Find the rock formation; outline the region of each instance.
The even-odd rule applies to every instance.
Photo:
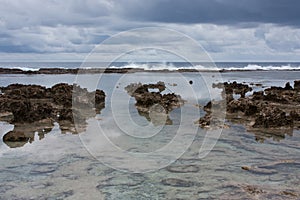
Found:
[[[238,122],[245,125],[249,131],[256,132],[262,131],[265,132],[282,137],[286,134],[290,134],[293,128],[300,128],[300,81],[294,81],[294,88],[287,82],[284,87],[271,87],[261,91],[257,91],[246,96],[247,92],[252,91],[252,88],[245,84],[233,82],[234,83],[222,83],[214,84],[213,87],[221,88],[223,89],[222,94],[223,98],[226,99],[226,109],[227,111],[226,120],[233,122]],[[198,121],[201,127],[205,127],[210,126],[213,121],[211,108],[212,102],[209,102],[204,108],[207,114]],[[234,98],[234,94],[240,94],[240,98]],[[223,101],[217,101],[213,104],[219,104]]]
[[[56,122],[60,125],[62,132],[68,132],[77,133],[75,126],[75,124],[84,127],[86,124],[86,119],[94,116],[99,113],[105,106],[105,94],[102,90],[97,90],[93,92],[88,92],[87,88],[82,88],[77,85],[70,85],[63,83],[59,83],[50,88],[37,85],[31,85],[13,84],[6,87],[1,87],[0,102],[0,119],[7,121],[15,125],[14,130],[6,134],[3,138],[5,143],[20,142],[31,142],[33,139],[35,131],[40,134],[48,132],[49,127],[53,127],[53,123]],[[38,126],[43,123],[45,127],[45,128]],[[36,127],[32,129],[27,127]]]
[[[172,124],[172,122],[167,115],[175,108],[179,108],[184,102],[180,95],[172,93],[162,94],[166,87],[164,82],[158,82],[155,84],[149,84],[133,83],[125,87],[125,89],[130,96],[134,97],[136,101],[135,105],[140,115],[145,116],[147,120],[152,122],[156,121],[158,124],[156,125],[163,125],[158,123],[159,121],[164,124]],[[164,120],[154,120],[157,119],[166,119]]]

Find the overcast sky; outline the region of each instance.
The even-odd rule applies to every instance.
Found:
[[[0,61],[48,60],[55,61],[82,61],[85,57],[95,46],[111,36],[120,32],[136,28],[149,27],[161,27],[175,30],[181,32],[194,39],[204,48],[215,61],[300,61],[300,0],[294,0],[158,0],[53,0],[0,0]],[[128,46],[132,42],[128,40]]]

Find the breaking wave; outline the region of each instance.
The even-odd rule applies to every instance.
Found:
[[[284,65],[276,66],[270,65],[262,66],[264,65],[249,64],[243,65],[236,67],[212,65],[208,66],[202,65],[193,65],[195,66],[189,65],[183,66],[172,64],[137,64],[131,63],[133,64],[129,64],[120,66],[112,66],[108,68],[118,69],[123,68],[141,69],[149,71],[154,71],[167,70],[171,71],[184,70],[189,70],[210,71],[296,71],[300,70],[300,65],[296,66],[288,65]]]
[[[126,68],[143,70],[150,71],[178,71],[182,70],[191,71],[248,71],[300,71],[300,63],[294,63],[290,64],[286,63],[261,63],[257,64],[241,63],[215,63],[217,64],[209,63],[204,64],[202,63],[198,63],[194,65],[187,63],[173,63],[114,63],[108,68],[113,69],[122,69]],[[72,69],[76,68],[80,68],[80,62],[75,65],[71,63],[61,63],[53,65],[46,63],[45,67],[31,65],[30,63],[25,66],[19,65],[14,66],[12,65],[2,67],[5,68],[14,69],[18,69],[24,71],[37,71],[41,69],[48,68]],[[87,69],[106,68],[105,66],[97,64],[92,64],[83,68]],[[2,68],[1,64],[0,68]]]

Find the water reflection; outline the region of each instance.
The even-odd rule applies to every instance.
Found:
[[[53,121],[49,120],[42,120],[44,121],[40,121],[40,123],[33,123],[15,124],[13,130],[6,133],[3,137],[3,142],[8,146],[12,148],[21,147],[25,145],[27,143],[32,143],[36,139],[35,136],[37,134],[39,140],[44,139],[46,134],[50,132],[53,129],[54,125]]]
[[[140,110],[137,108],[138,112],[139,115],[145,118],[155,126],[169,125],[173,125],[173,121],[170,119],[169,115],[163,112],[152,112],[151,114],[147,112],[144,112]]]

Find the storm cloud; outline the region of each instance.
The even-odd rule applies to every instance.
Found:
[[[83,59],[95,46],[118,32],[141,27],[162,27],[176,30],[183,33],[199,42],[215,60],[271,60],[275,59],[284,60],[299,60],[300,52],[300,11],[300,1],[294,0],[191,0],[155,0],[151,1],[141,0],[47,0],[43,1],[33,0],[0,0],[0,59],[9,60],[28,58],[37,58],[41,59],[50,58],[62,59],[67,58]]]
[[[135,1],[131,4],[125,3],[127,1],[123,0],[123,14],[133,20],[174,23],[207,23],[218,24],[235,25],[248,23],[252,23],[256,24],[261,23],[271,23],[281,25],[285,25],[300,26],[300,14],[299,10],[300,6],[300,1],[294,0],[217,0],[191,0],[187,1],[183,0],[168,0],[156,1],[158,0],[150,1]]]

